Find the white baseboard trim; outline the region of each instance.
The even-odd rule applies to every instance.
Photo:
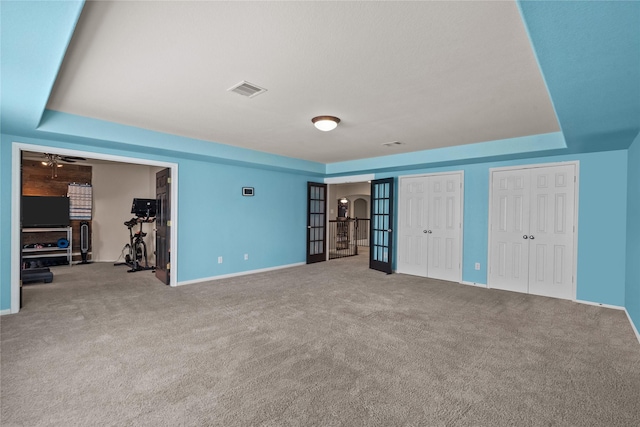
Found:
[[[475,287],[487,288],[489,287],[485,284],[473,282],[463,281],[462,281],[459,283],[466,285],[474,286]]]
[[[640,344],[640,334],[628,312],[625,307],[625,309],[624,310],[626,314],[638,341]]]
[[[203,278],[177,282],[176,286],[188,285],[210,281],[218,280],[235,277],[254,274],[299,266],[306,265],[305,261],[304,262],[297,263],[265,268],[246,271],[241,272],[222,275],[214,276]]]
[[[578,300],[574,300],[574,302],[590,305],[613,309],[624,311],[634,332],[639,343],[640,343],[640,334],[628,312],[626,308],[622,306],[610,305],[608,304],[596,303],[588,301]]]
[[[581,300],[574,300],[574,302],[583,304],[596,306],[613,309],[626,311],[625,307],[621,306],[612,305],[599,303]]]
[[[3,310],[0,310],[0,316],[5,315],[11,314],[11,309],[7,309]]]

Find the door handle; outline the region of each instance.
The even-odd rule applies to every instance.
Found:
[[[535,237],[532,235],[530,235],[529,238],[531,240],[533,240]]]
[[[528,236],[527,235],[523,235],[523,239],[528,239]]]
[[[392,229],[390,229],[386,230],[390,233],[392,232]]]

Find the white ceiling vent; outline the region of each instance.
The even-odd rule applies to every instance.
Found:
[[[267,91],[267,89],[262,88],[254,84],[250,83],[246,81],[241,81],[241,82],[228,89],[228,91],[234,92],[243,96],[251,98],[256,96],[262,93]]]
[[[399,145],[402,145],[403,143],[399,141],[390,141],[392,142],[387,142],[382,144],[382,145],[387,147],[391,147]]]

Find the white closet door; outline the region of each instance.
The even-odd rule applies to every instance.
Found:
[[[575,298],[573,272],[574,268],[575,198],[576,165],[572,164],[537,167],[527,169],[496,171],[492,173],[492,186],[490,230],[489,277],[489,287],[494,288],[566,299]]]
[[[427,273],[428,277],[451,281],[461,282],[461,174],[456,174],[430,176],[428,180],[428,221],[427,225],[428,245],[428,264]]]
[[[398,272],[412,275],[427,276],[427,244],[426,221],[427,177],[417,177],[415,178],[401,178],[400,183],[399,208],[399,223]]]
[[[461,281],[462,199],[462,172],[440,175],[400,178],[399,213],[398,272],[403,273],[451,281]]]
[[[573,286],[575,184],[575,165],[563,165],[552,167],[537,168],[531,170],[531,208],[529,238],[530,253],[529,286],[529,293],[559,298],[570,299],[574,297]]]
[[[492,196],[490,232],[491,236],[489,286],[494,288],[527,293],[529,276],[528,268],[529,260],[529,203],[530,199],[529,188],[530,170],[506,170],[492,172]]]

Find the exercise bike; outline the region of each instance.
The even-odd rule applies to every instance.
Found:
[[[133,272],[147,270],[154,270],[155,266],[149,266],[148,261],[146,244],[143,238],[148,235],[142,229],[144,223],[151,223],[155,221],[155,218],[133,218],[123,224],[128,227],[130,241],[123,248],[124,262],[114,263],[115,266],[120,265],[126,265],[132,268],[127,272]],[[138,223],[140,226],[139,230],[135,232],[133,230]]]
[[[153,223],[156,217],[150,217],[150,214],[155,215],[155,205],[152,211],[149,207],[145,210],[136,209],[136,204],[140,199],[134,199],[134,206],[131,212],[140,215],[124,222],[129,231],[129,243],[125,244],[122,251],[124,255],[124,262],[114,263],[114,266],[125,265],[131,267],[127,272],[132,272],[148,270],[155,270],[155,266],[150,266],[148,262],[147,249],[144,239],[147,235],[143,230],[143,223]],[[134,232],[133,230],[139,223],[139,230]]]

